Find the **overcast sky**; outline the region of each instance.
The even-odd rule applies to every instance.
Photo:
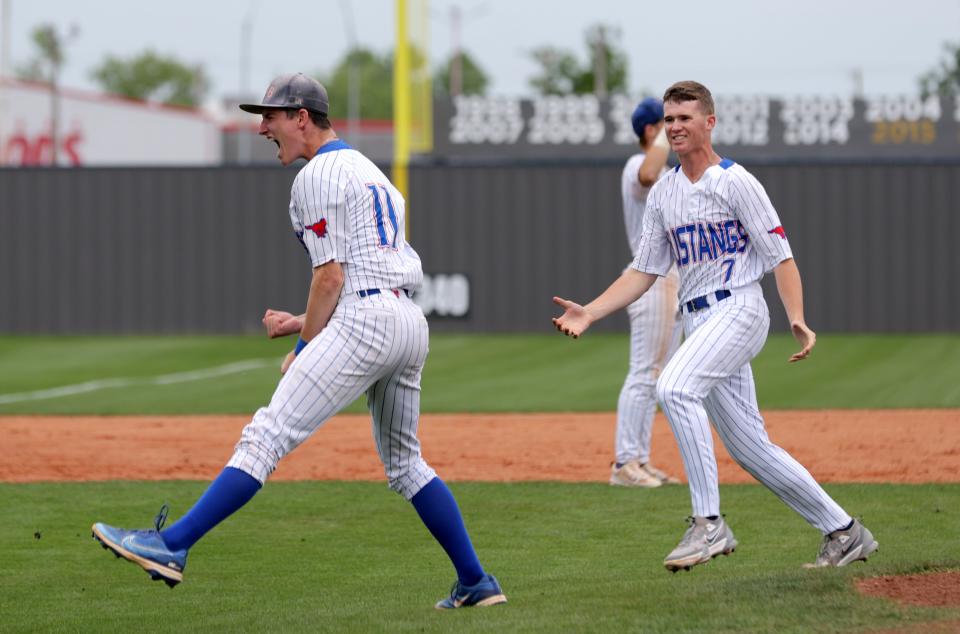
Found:
[[[862,73],[864,91],[869,94],[915,94],[918,76],[933,67],[942,56],[943,42],[960,42],[960,0],[808,0],[804,3],[757,0],[650,2],[642,0],[463,0],[462,44],[491,78],[491,94],[529,95],[528,79],[537,71],[528,54],[534,47],[547,44],[570,49],[585,61],[584,30],[597,22],[620,27],[620,44],[629,56],[629,89],[635,94],[647,89],[657,94],[677,79],[695,79],[704,83],[716,94],[851,94],[855,69]],[[273,76],[284,72],[329,70],[349,47],[344,13],[352,13],[358,43],[383,53],[392,48],[394,39],[394,0],[337,0],[276,3],[262,0],[165,0],[159,3],[124,0],[5,0],[11,7],[10,56],[15,66],[33,55],[29,32],[40,23],[51,22],[64,34],[74,24],[80,31],[67,45],[62,84],[75,88],[96,89],[89,72],[108,54],[127,57],[149,48],[189,63],[202,63],[213,82],[211,97],[238,92],[240,85],[240,33],[246,15],[252,22],[250,90],[259,97]],[[451,51],[451,0],[432,0],[430,25],[433,60],[445,59]]]

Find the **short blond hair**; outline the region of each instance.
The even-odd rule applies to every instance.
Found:
[[[702,112],[708,115],[715,114],[715,107],[712,95],[707,87],[697,82],[688,80],[677,82],[669,87],[664,94],[663,99],[664,103],[669,102],[674,102],[679,103],[689,101],[697,101],[700,105]]]

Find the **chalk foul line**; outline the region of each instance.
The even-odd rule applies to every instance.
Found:
[[[276,359],[252,359],[210,368],[142,378],[108,378],[71,385],[20,393],[0,394],[0,405],[28,401],[52,399],[97,391],[112,388],[123,388],[136,386],[167,385],[205,380],[258,369],[279,364]]]

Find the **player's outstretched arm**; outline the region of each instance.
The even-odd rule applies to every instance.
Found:
[[[790,357],[789,362],[795,362],[807,358],[816,343],[816,334],[805,324],[803,302],[802,283],[799,271],[794,260],[790,258],[782,262],[773,269],[779,294],[789,320],[793,336],[801,344],[801,350]]]
[[[648,134],[646,154],[638,170],[638,181],[645,187],[650,187],[657,181],[669,155],[669,143],[667,139],[664,126],[660,125],[658,131],[654,132],[654,127],[649,127],[645,130]]]
[[[564,313],[552,320],[558,331],[577,339],[594,322],[630,304],[637,299],[651,287],[657,276],[629,268],[597,298],[585,306],[559,297],[554,297],[552,301],[564,309]]]
[[[287,312],[271,309],[267,309],[262,320],[262,322],[266,329],[268,338],[276,338],[300,332],[302,328],[303,324],[304,315],[293,315]]]

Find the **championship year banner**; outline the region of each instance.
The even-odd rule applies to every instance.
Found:
[[[858,160],[889,159],[941,159],[960,158],[960,97],[879,96],[859,98],[834,96],[800,96],[781,98],[762,96],[715,96],[717,124],[712,137],[718,152],[735,160],[846,159]],[[538,97],[533,99],[501,97],[463,96],[435,102],[433,156],[455,159],[536,159],[623,158],[632,152],[638,142],[630,124],[630,114],[640,99],[618,94],[604,100],[592,95]]]

